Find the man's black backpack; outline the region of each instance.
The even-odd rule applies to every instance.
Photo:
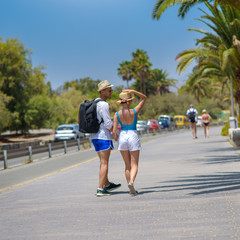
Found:
[[[92,101],[86,100],[85,101],[85,102],[80,105],[79,112],[79,131],[85,133],[97,133],[102,122],[102,120],[99,124],[97,117],[97,103],[101,101],[105,101],[102,99],[96,99],[98,100],[93,99]]]
[[[195,121],[195,112],[194,111],[190,111],[188,115],[191,122],[194,123]]]

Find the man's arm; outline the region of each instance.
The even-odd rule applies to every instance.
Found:
[[[110,116],[110,111],[108,103],[104,102],[100,102],[102,103],[101,110],[101,116],[103,121],[104,127],[111,131],[113,130],[113,123]]]

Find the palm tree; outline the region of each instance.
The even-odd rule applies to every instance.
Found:
[[[210,21],[212,24],[204,20],[200,20],[213,30],[215,34],[205,31],[197,29],[189,29],[192,30],[197,31],[205,35],[203,38],[197,40],[197,42],[201,47],[195,49],[191,49],[183,52],[178,55],[176,59],[181,61],[178,65],[178,71],[181,73],[193,60],[197,60],[198,64],[198,68],[202,73],[207,72],[209,77],[210,73],[213,76],[217,73],[223,77],[220,79],[226,79],[226,76],[230,81],[233,79],[235,91],[235,96],[236,100],[240,103],[240,55],[238,51],[238,44],[237,37],[233,37],[234,35],[240,37],[240,27],[239,23],[240,17],[240,11],[233,8],[228,8],[224,5],[220,5],[221,11],[214,6],[206,2],[204,3],[208,8],[211,11],[212,15],[206,14],[200,18]],[[235,45],[234,47],[233,40],[235,40]]]
[[[167,72],[160,69],[154,69],[152,70],[151,71],[151,78],[153,81],[153,87],[156,93],[157,94],[162,95],[170,92],[169,87],[177,82],[177,80],[168,78],[168,74],[169,75]]]
[[[184,18],[189,9],[197,4],[202,3],[208,2],[210,1],[202,0],[157,0],[153,10],[153,18],[159,19],[164,11],[168,8],[175,5],[180,4],[180,7],[178,12],[178,16]],[[210,2],[214,2],[215,5],[220,4],[235,8],[239,10],[240,10],[240,0],[213,0]]]
[[[140,86],[140,92],[146,94],[146,80],[150,75],[150,68],[152,64],[148,61],[149,57],[145,51],[143,50],[137,49],[136,52],[132,53],[133,58],[131,64],[132,62],[132,75],[134,79],[139,80]]]
[[[119,74],[122,78],[122,79],[127,81],[127,88],[129,88],[129,84],[128,83],[132,78],[132,67],[131,62],[127,61],[122,61],[124,62],[120,63],[120,68],[116,69],[118,70],[118,76]]]

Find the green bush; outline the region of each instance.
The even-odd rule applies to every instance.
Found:
[[[228,121],[223,127],[221,133],[222,136],[228,136],[228,130],[230,127],[230,125]]]

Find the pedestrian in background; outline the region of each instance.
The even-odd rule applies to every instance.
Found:
[[[127,89],[119,94],[119,99],[118,103],[122,104],[122,109],[114,114],[114,119],[113,136],[116,141],[118,141],[118,150],[120,150],[122,156],[125,163],[125,175],[128,185],[130,191],[130,195],[135,196],[137,192],[134,187],[134,183],[138,170],[139,157],[141,146],[139,137],[136,128],[137,120],[137,116],[143,107],[146,101],[147,97],[143,94],[137,91],[129,89]],[[133,109],[129,108],[134,98],[131,94],[134,94],[140,97],[141,99],[140,103]],[[117,130],[118,123],[122,126],[118,137]]]
[[[205,108],[202,112],[202,115],[201,124],[204,128],[204,132],[205,138],[208,137],[209,139],[209,129],[211,117],[207,112]]]
[[[197,128],[196,124],[197,124],[198,111],[194,108],[193,104],[190,104],[190,108],[187,110],[186,114],[190,124],[192,135],[194,139],[197,138]]]
[[[121,186],[121,184],[116,184],[109,182],[108,177],[108,169],[110,154],[113,148],[112,137],[111,132],[113,128],[113,123],[110,116],[110,112],[109,105],[106,100],[111,98],[112,90],[112,85],[106,80],[98,83],[98,91],[101,97],[94,99],[96,100],[100,98],[104,100],[97,103],[97,118],[100,125],[99,131],[96,133],[92,133],[91,136],[92,142],[94,146],[100,160],[99,183],[97,190],[97,196],[104,196],[111,194],[108,192]]]

